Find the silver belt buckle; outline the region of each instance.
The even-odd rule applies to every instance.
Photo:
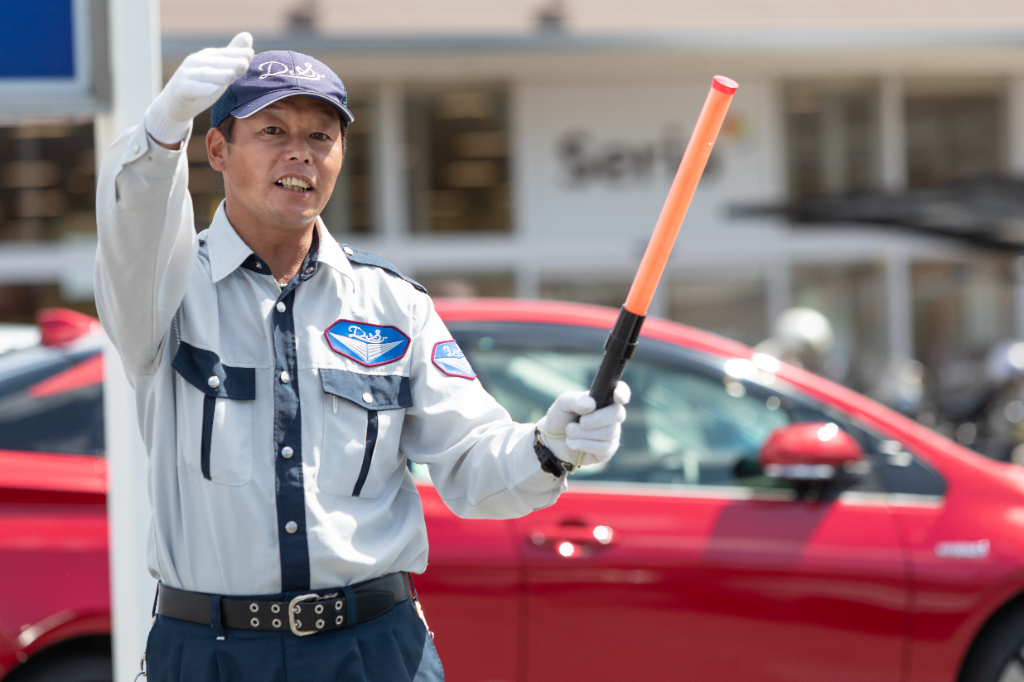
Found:
[[[319,599],[321,595],[315,594],[306,594],[295,597],[288,604],[288,615],[289,625],[292,633],[299,637],[315,634],[319,631],[317,629],[305,631],[301,630],[302,625],[301,621],[296,618],[299,609],[298,605],[304,602],[315,601]]]

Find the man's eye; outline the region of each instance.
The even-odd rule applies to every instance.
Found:
[[[311,135],[312,138],[321,141],[327,141],[330,139],[328,135],[318,132]]]
[[[275,135],[281,132],[280,128],[275,126],[270,126],[263,128],[264,132],[271,135]]]

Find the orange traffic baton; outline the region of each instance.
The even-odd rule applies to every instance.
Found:
[[[628,361],[635,352],[640,332],[653,296],[661,277],[696,188],[721,128],[733,95],[738,87],[736,82],[723,76],[715,76],[710,90],[678,169],[626,301],[607,340],[603,359],[589,392],[600,408],[612,403],[614,390]]]

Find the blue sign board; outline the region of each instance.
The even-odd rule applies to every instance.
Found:
[[[64,79],[75,78],[75,45],[74,14],[71,0],[34,0],[27,2],[20,0],[0,0],[0,79]]]
[[[105,105],[99,98],[106,97],[106,87],[108,77],[106,44],[96,46],[93,31],[102,31],[101,19],[104,14],[104,0],[0,0],[0,121],[42,117],[89,116],[103,109]]]

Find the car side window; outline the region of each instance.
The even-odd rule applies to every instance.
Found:
[[[876,453],[875,458],[878,462],[876,469],[885,489],[889,492],[898,494],[935,497],[943,497],[947,490],[945,479],[928,463],[906,450],[900,442],[892,440],[874,439],[872,451]]]
[[[739,381],[720,371],[651,358],[637,357],[628,364],[624,378],[633,390],[619,452],[609,463],[583,468],[572,476],[579,480],[759,487],[781,487],[785,485],[763,475],[757,461],[761,445],[774,430],[794,421],[829,420],[825,415],[752,383]],[[568,390],[587,390],[600,360],[600,353],[568,349],[467,343],[466,351],[485,388],[506,408],[517,422],[537,421],[561,392]]]
[[[794,422],[830,422],[850,434],[863,448],[865,460],[851,465],[829,488],[829,497],[849,492],[942,496],[947,486],[941,476],[924,461],[827,406],[807,398],[751,361],[719,358],[674,344],[645,339],[623,375],[633,390],[618,454],[607,464],[585,467],[573,474],[574,480],[793,489],[793,484],[763,475],[758,458],[763,443],[775,429]],[[450,329],[486,388],[517,422],[537,422],[561,391],[588,389],[599,365],[607,331],[568,325],[512,322],[454,323]],[[429,481],[426,472],[411,466],[414,475]]]
[[[772,486],[773,482],[762,476],[757,460],[761,445],[774,430],[793,421],[779,397],[751,393],[741,382],[701,375],[685,368],[640,360],[632,367],[625,378],[635,389],[637,398],[628,414],[630,421],[625,424],[621,459],[612,461],[606,471],[582,472],[581,477],[660,483]]]

